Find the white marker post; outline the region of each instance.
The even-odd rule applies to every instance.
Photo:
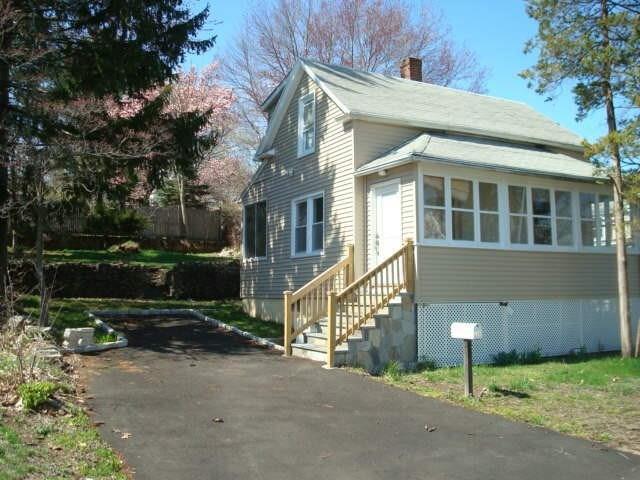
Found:
[[[455,322],[451,324],[451,338],[463,339],[464,372],[465,392],[465,396],[469,397],[473,397],[473,385],[472,362],[472,340],[482,339],[482,330],[480,325],[476,323],[469,323]]]

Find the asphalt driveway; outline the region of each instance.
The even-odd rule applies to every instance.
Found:
[[[191,320],[135,320],[111,322],[128,336],[131,347],[84,358],[94,419],[106,422],[100,427],[105,438],[125,457],[138,479],[175,480],[260,478],[265,479],[481,479],[640,479],[640,458],[610,450],[591,443],[425,398],[340,370],[327,371],[311,361],[284,358],[278,353],[254,346],[242,338]]]

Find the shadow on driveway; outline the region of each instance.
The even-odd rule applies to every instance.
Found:
[[[133,320],[110,321],[129,338],[130,347],[84,358],[87,385],[95,420],[104,421],[102,435],[123,454],[139,479],[168,480],[261,478],[266,479],[503,479],[640,479],[640,458],[607,449],[591,443],[425,398],[342,370],[324,370],[316,362],[283,358],[280,353],[255,346],[246,339],[190,319]],[[123,440],[123,432],[132,434]]]

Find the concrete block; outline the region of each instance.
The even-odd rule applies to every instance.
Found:
[[[94,327],[85,327],[83,328],[66,328],[63,335],[63,347],[71,349],[80,348],[85,348],[88,346],[94,345]]]

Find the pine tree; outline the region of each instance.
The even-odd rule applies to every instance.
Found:
[[[608,132],[593,144],[586,144],[586,154],[599,167],[609,174],[613,187],[620,333],[622,356],[627,357],[632,355],[632,340],[625,238],[624,211],[624,174],[638,167],[637,147],[639,143],[640,71],[640,2],[631,0],[528,0],[527,14],[539,23],[537,34],[525,47],[525,52],[538,52],[537,63],[522,74],[540,94],[551,94],[563,83],[571,84],[578,111],[577,119],[581,120],[590,114],[605,114]],[[636,356],[640,349],[640,337],[639,333]]]
[[[212,46],[215,38],[198,39],[197,34],[208,18],[208,7],[192,16],[181,0],[129,0],[124,2],[107,0],[40,0],[36,2],[20,0],[0,0],[0,297],[4,296],[6,283],[8,234],[8,173],[13,154],[14,139],[19,138],[27,125],[29,137],[47,139],[58,133],[55,119],[32,118],[46,114],[46,103],[52,101],[68,102],[83,96],[104,97],[139,92],[170,79],[188,52],[201,53]]]

